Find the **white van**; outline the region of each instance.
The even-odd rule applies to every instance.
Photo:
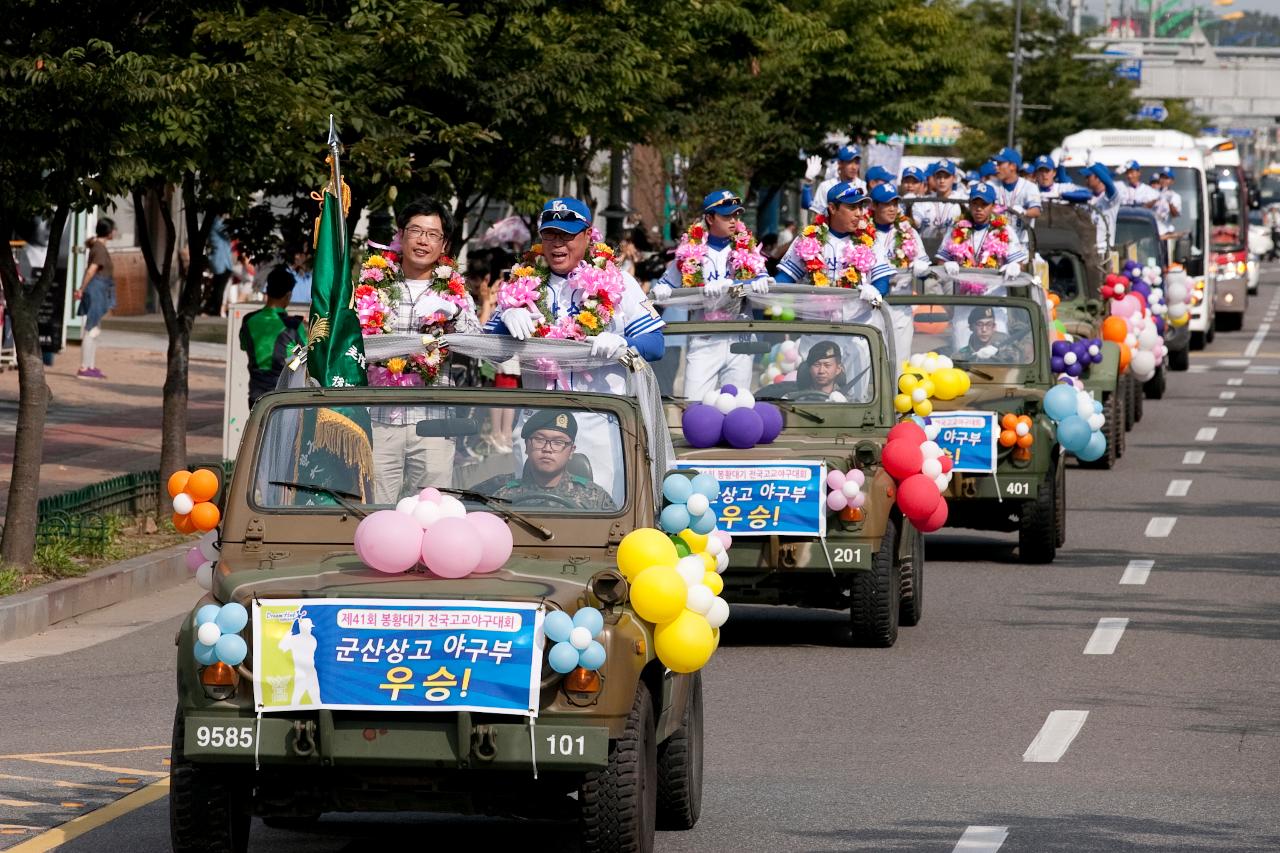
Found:
[[[1099,161],[1114,172],[1131,159],[1140,163],[1144,183],[1157,169],[1170,168],[1174,176],[1173,188],[1181,197],[1183,204],[1179,215],[1174,220],[1175,240],[1171,258],[1183,266],[1191,286],[1190,313],[1191,348],[1200,350],[1215,336],[1215,278],[1207,268],[1207,256],[1210,251],[1210,218],[1205,156],[1194,137],[1175,130],[1087,130],[1068,136],[1055,153],[1059,162],[1066,166],[1074,181],[1083,185],[1078,173],[1086,165]]]

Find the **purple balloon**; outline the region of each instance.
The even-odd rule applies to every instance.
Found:
[[[760,441],[762,443],[770,443],[774,441],[783,429],[784,421],[780,408],[771,403],[760,401],[755,404],[754,410],[763,423],[763,431]]]
[[[688,407],[682,415],[682,431],[687,442],[692,446],[698,448],[710,447],[718,443],[721,437],[725,416],[713,407],[698,403]]]
[[[841,491],[829,491],[826,497],[826,505],[831,511],[838,512],[844,509],[849,505],[849,501]]]
[[[193,547],[185,554],[185,563],[188,569],[193,572],[198,570],[201,565],[205,562],[205,558],[198,547]]]
[[[1156,328],[1161,335],[1163,335],[1165,331],[1165,321],[1163,316],[1157,316],[1155,319]]]
[[[1149,301],[1151,294],[1151,288],[1145,281],[1139,278],[1132,285],[1132,291],[1143,295],[1143,297]]]
[[[1062,355],[1053,355],[1051,358],[1051,370],[1055,373],[1063,373],[1066,367]]]
[[[1083,373],[1084,365],[1080,361],[1066,366],[1066,373],[1073,378],[1078,377]]]
[[[739,389],[734,385],[730,384],[726,384],[720,389],[720,393],[735,396],[739,393]]]
[[[1052,343],[1051,354],[1054,356],[1062,356],[1069,350],[1071,346],[1070,342],[1064,341],[1055,341]]]
[[[733,410],[725,417],[722,430],[724,441],[735,448],[744,449],[753,447],[759,442],[764,432],[764,424],[759,414],[753,409],[741,408]]]

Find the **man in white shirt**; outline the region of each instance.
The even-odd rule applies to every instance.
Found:
[[[1159,199],[1159,193],[1141,182],[1141,166],[1136,160],[1130,160],[1123,166],[1124,182],[1117,186],[1121,205],[1130,205],[1154,208]]]
[[[825,215],[828,195],[832,187],[840,183],[847,183],[866,192],[866,183],[859,177],[861,165],[861,152],[857,145],[849,144],[838,149],[836,159],[836,175],[819,183],[812,193],[812,197],[807,206],[816,215]],[[816,155],[809,158],[805,181],[810,185],[817,177],[822,167],[822,159]]]
[[[1022,165],[1021,154],[1011,147],[1005,147],[993,157],[996,168],[996,180],[994,184],[998,204],[1020,217],[1016,222],[1015,230],[1020,240],[1025,244],[1027,240],[1027,220],[1033,220],[1040,215],[1041,199],[1039,191],[1034,183],[1019,175],[1019,170]]]
[[[1120,190],[1113,181],[1107,167],[1100,163],[1095,163],[1083,170],[1086,186],[1092,196],[1088,203],[1097,229],[1096,241],[1099,253],[1105,257],[1109,251],[1114,239],[1118,209],[1122,204]]]
[[[912,205],[912,214],[918,229],[923,233],[935,237],[948,231],[954,223],[963,217],[964,213],[959,204],[947,201],[929,201]],[[928,194],[940,199],[966,200],[968,194],[956,185],[957,168],[953,162],[947,159],[942,159],[931,164],[927,167],[925,175],[928,183]]]
[[[1175,232],[1177,227],[1173,220],[1180,218],[1183,201],[1180,194],[1173,189],[1174,175],[1171,167],[1165,167],[1154,173],[1159,182],[1158,192],[1160,200],[1157,205],[1157,218],[1161,236]]]

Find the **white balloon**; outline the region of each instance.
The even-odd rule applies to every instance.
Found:
[[[680,559],[674,567],[689,588],[701,584],[706,571],[704,560],[700,556],[690,555]]]
[[[195,503],[192,497],[184,492],[182,492],[172,498],[172,504],[174,512],[180,515],[185,515],[191,512],[194,507]]]
[[[572,646],[580,651],[586,649],[592,641],[591,631],[587,628],[582,626],[576,626],[571,630],[568,641]]]
[[[698,493],[691,494],[686,503],[686,507],[690,515],[694,517],[700,516],[706,513],[709,508],[709,500],[705,495]]]
[[[927,373],[932,373],[940,368],[937,357],[935,356],[927,356],[923,363],[923,370]]]
[[[197,638],[201,643],[211,646],[217,643],[222,634],[221,628],[214,622],[207,622],[200,625],[197,629]]]
[[[780,346],[780,352],[786,354],[793,354],[798,353],[798,345],[796,341],[792,340],[788,340],[783,342]]]
[[[718,536],[709,535],[705,551],[713,556],[717,556],[725,552],[724,546]]]
[[[1150,351],[1140,350],[1132,355],[1130,366],[1138,379],[1145,382],[1154,376],[1156,365],[1155,359]]]
[[[1077,400],[1077,413],[1081,418],[1086,418],[1094,412],[1092,396],[1086,392],[1080,391]]]
[[[1091,430],[1094,431],[1100,431],[1105,424],[1105,416],[1100,413],[1094,413],[1089,416],[1087,420]]]
[[[729,567],[729,557],[728,552],[723,550],[715,555],[716,563],[716,571],[722,574]]]
[[[938,355],[937,360],[939,369],[951,369],[954,367],[954,363],[948,356]]]
[[[215,564],[211,562],[207,562],[198,567],[195,577],[199,586],[206,591],[211,590],[213,581],[213,575]]]
[[[950,476],[947,474],[943,474],[934,478],[934,482],[940,493],[943,493],[948,488],[950,481]]]
[[[746,387],[739,389],[735,399],[738,408],[752,408],[755,404],[755,400],[754,396]]]
[[[420,501],[410,513],[419,526],[425,530],[429,528],[437,522],[442,516],[442,509],[441,505],[428,501]]]
[[[925,459],[920,472],[931,479],[935,479],[943,473],[941,463],[937,458]]]
[[[928,395],[925,389],[921,387],[916,387],[911,394],[911,398],[914,403],[918,403],[922,402],[928,398]]]
[[[765,370],[765,377],[768,382],[770,382],[782,374],[781,368],[776,364],[772,364]],[[709,403],[705,402],[708,398],[704,397],[703,403],[714,407],[714,400]],[[713,391],[708,393],[708,396],[715,394],[718,396],[717,392]]]
[[[720,395],[718,390],[714,389],[706,392],[701,400],[702,404],[715,407]],[[769,370],[776,370],[775,366],[771,365]]]
[[[917,368],[921,368],[923,365],[927,356],[922,353],[916,353],[911,356],[908,362],[910,366]]]
[[[935,442],[930,440],[920,444],[920,451],[925,459],[937,458],[943,455],[943,449]]]
[[[201,554],[206,560],[215,561],[219,558],[220,552],[217,546],[218,536],[218,532],[215,530],[204,534],[198,541],[197,544]]]
[[[723,414],[727,414],[737,407],[734,396],[722,392],[716,399],[715,408]]]
[[[924,428],[926,436],[929,441],[935,441],[941,429],[940,425],[932,423],[928,423]]]
[[[1030,426],[1024,422],[1019,421],[1015,427],[1015,433],[1019,436],[1026,436],[1030,431]]]
[[[457,498],[451,495],[442,495],[438,504],[440,518],[463,518],[466,514],[466,509],[462,502]]]
[[[708,623],[713,629],[721,627],[727,620],[729,616],[729,606],[725,600],[719,597],[715,597],[706,614],[706,618]]]
[[[686,605],[688,609],[696,613],[704,615],[710,610],[716,597],[710,588],[701,583],[688,589]]]
[[[1063,362],[1068,365],[1071,365],[1076,363],[1078,359],[1076,353],[1072,351],[1068,351],[1063,356]]]
[[[856,481],[848,480],[840,487],[840,492],[847,498],[854,498],[860,493],[861,487]]]

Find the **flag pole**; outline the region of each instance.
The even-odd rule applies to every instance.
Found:
[[[343,194],[343,187],[340,160],[340,140],[337,133],[335,120],[333,114],[329,115],[329,131],[328,144],[331,155],[331,190],[339,202],[339,210],[343,212],[339,219],[340,224],[339,229],[343,245],[346,245],[345,216],[346,212]]]

